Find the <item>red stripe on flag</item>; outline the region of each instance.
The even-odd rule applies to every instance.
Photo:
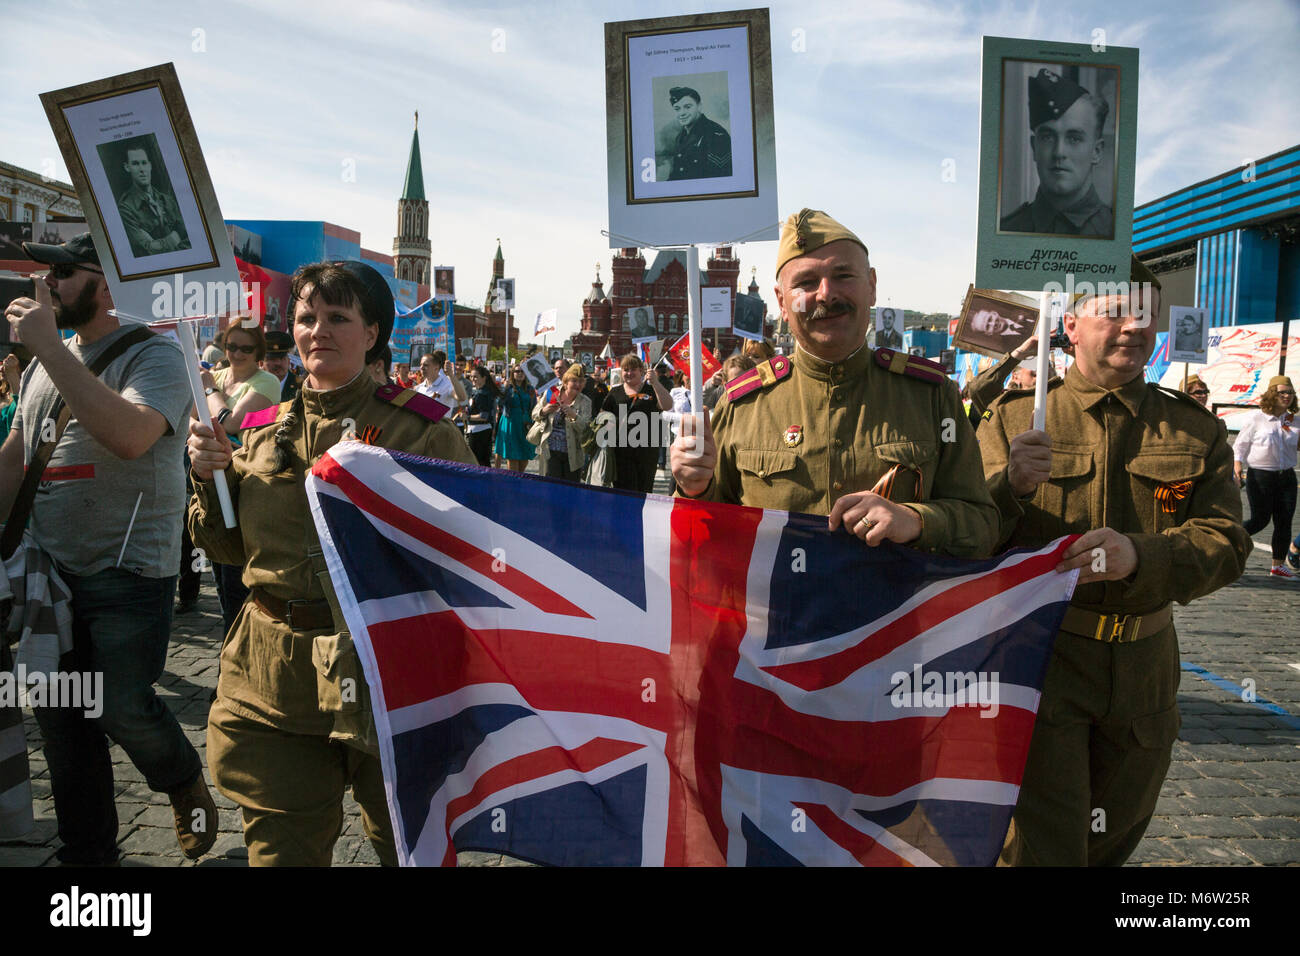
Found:
[[[857,645],[821,658],[764,667],[763,671],[803,690],[818,690],[838,684],[860,669],[886,655],[923,632],[977,605],[989,597],[1049,572],[1060,562],[1062,553],[1077,536],[1066,539],[1054,550],[949,587],[864,639]]]
[[[577,711],[611,715],[665,732],[670,727],[670,700],[659,701],[660,694],[670,698],[668,656],[640,647],[556,634],[514,630],[472,630],[451,610],[416,617],[370,624],[368,630],[380,672],[386,708],[392,710],[448,695],[471,684],[512,683],[532,708],[547,711]],[[646,678],[654,681],[656,699],[647,701]]]
[[[857,861],[867,866],[911,866],[912,864],[866,834],[848,824],[827,807],[820,804],[794,801],[794,806],[804,810],[807,816],[827,837],[850,853]]]
[[[446,816],[449,838],[451,823],[463,814],[478,805],[491,794],[533,780],[568,770],[574,770],[585,774],[625,755],[644,748],[645,744],[597,737],[569,752],[560,745],[522,755],[494,766],[479,777],[470,792],[450,802],[447,807]]]
[[[427,522],[384,499],[326,453],[312,469],[313,474],[343,491],[353,504],[483,575],[489,575],[523,600],[548,613],[590,619],[591,615],[525,573],[511,567],[502,560]]]
[[[755,537],[763,514],[762,510],[678,499],[671,514],[672,649],[673,687],[680,701],[666,750],[674,772],[670,783],[668,824],[665,865],[726,865],[727,829],[721,813],[721,771],[717,742],[728,732],[705,721],[705,715],[714,713],[707,701],[726,694],[725,688],[735,683],[736,650],[747,629],[746,600],[748,575]],[[725,714],[719,723],[730,722]]]
[[[819,779],[863,795],[888,796],[935,777],[1020,783],[1036,714],[1002,703],[995,718],[976,707],[954,707],[940,717],[909,717],[888,721],[844,721],[796,713],[767,690],[736,680],[718,699],[705,702],[717,712],[721,764],[758,772]]]

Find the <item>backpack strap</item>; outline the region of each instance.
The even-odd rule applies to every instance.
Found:
[[[27,524],[41,477],[71,417],[71,412],[59,394],[51,411],[56,419],[55,433],[52,439],[38,446],[29,464],[0,538],[0,559],[7,560],[17,548]],[[154,333],[144,325],[133,329],[115,341],[87,367],[93,376],[99,377],[110,364],[132,347],[153,337]]]

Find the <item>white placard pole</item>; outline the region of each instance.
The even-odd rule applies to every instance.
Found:
[[[199,373],[199,355],[195,337],[196,331],[195,326],[198,320],[177,320],[177,338],[180,343],[184,355],[187,374],[193,397],[196,416],[202,424],[211,427],[210,416],[206,415],[207,407]],[[225,527],[231,529],[236,528],[236,520],[225,476],[223,469],[213,469],[212,476],[222,511]]]
[[[692,243],[687,250],[689,332],[690,336],[690,366],[691,412],[697,415],[703,414],[702,349],[702,320],[699,257],[698,247]],[[702,443],[696,442],[697,453],[702,453]]]
[[[1037,377],[1035,387],[1035,400],[1033,416],[1033,428],[1037,430],[1045,430],[1046,401],[1050,359],[1050,335],[1051,313],[1054,297],[1050,292],[1042,291],[1039,300],[1039,314],[1037,332],[1038,343],[1037,354]]]

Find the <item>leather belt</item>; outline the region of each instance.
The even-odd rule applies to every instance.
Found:
[[[262,589],[252,588],[250,595],[255,604],[268,615],[297,631],[307,631],[334,628],[333,616],[328,602],[324,600],[299,600],[283,601],[270,595]]]
[[[1172,620],[1172,605],[1168,604],[1144,615],[1122,614],[1100,614],[1073,607],[1068,608],[1061,626],[1061,631],[1104,642],[1129,643],[1148,637],[1166,627]]]

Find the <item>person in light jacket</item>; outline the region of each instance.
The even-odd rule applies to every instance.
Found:
[[[537,442],[541,475],[579,482],[586,462],[586,455],[581,446],[581,438],[591,421],[592,411],[590,400],[582,393],[585,377],[583,367],[575,362],[564,372],[560,386],[545,390],[533,411],[532,419],[543,427]]]

